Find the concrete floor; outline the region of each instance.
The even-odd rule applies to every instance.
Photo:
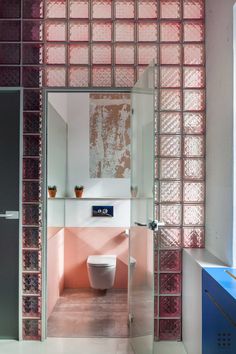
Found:
[[[6,340],[0,341],[0,354],[65,354],[133,354],[128,342],[128,339],[116,338],[49,338],[44,342],[36,342],[26,341],[22,342]],[[168,342],[164,342],[160,343],[155,343],[155,354],[185,354],[182,343]]]
[[[128,329],[127,320],[128,316],[127,297],[127,290],[123,289],[116,289],[108,290],[107,292],[95,291],[91,289],[65,289],[62,295],[59,299],[53,311],[48,320],[48,337],[58,337],[73,338],[84,337],[82,338],[95,337],[112,338],[116,337],[120,338],[124,338],[128,337]]]

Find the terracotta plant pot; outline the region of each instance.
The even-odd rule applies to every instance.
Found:
[[[50,189],[49,191],[48,189],[48,193],[50,198],[55,198],[57,191],[58,190],[54,190]]]
[[[81,190],[75,190],[76,199],[77,198],[81,198],[83,194],[83,189],[79,189]]]

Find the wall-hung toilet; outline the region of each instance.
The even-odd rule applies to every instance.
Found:
[[[92,255],[87,258],[87,265],[88,275],[91,287],[95,289],[98,289],[103,290],[112,288],[114,284],[116,269],[116,256],[114,255]]]

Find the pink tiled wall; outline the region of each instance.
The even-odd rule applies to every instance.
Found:
[[[23,129],[24,142],[23,157],[23,270],[22,278],[23,287],[23,338],[28,339],[41,339],[42,272],[41,265],[42,233],[42,196],[41,192],[43,159],[42,150],[43,91],[45,87],[79,88],[86,87],[131,87],[150,60],[156,57],[158,65],[157,85],[159,94],[156,103],[156,171],[157,185],[156,192],[157,214],[167,225],[156,238],[156,256],[160,261],[160,266],[156,270],[156,282],[155,315],[156,339],[181,339],[181,311],[176,309],[179,299],[174,305],[167,297],[168,293],[159,293],[159,289],[171,288],[176,298],[181,296],[180,282],[181,274],[181,247],[204,247],[204,169],[205,141],[204,137],[205,121],[205,57],[204,34],[204,0],[116,0],[112,1],[92,0],[2,0],[0,10],[0,86],[23,87],[24,124]],[[163,282],[169,276],[167,287]],[[163,302],[162,295],[167,299]]]

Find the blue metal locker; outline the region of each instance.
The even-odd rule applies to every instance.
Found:
[[[231,268],[204,268],[202,276],[202,342],[203,354],[236,354],[236,270]]]

